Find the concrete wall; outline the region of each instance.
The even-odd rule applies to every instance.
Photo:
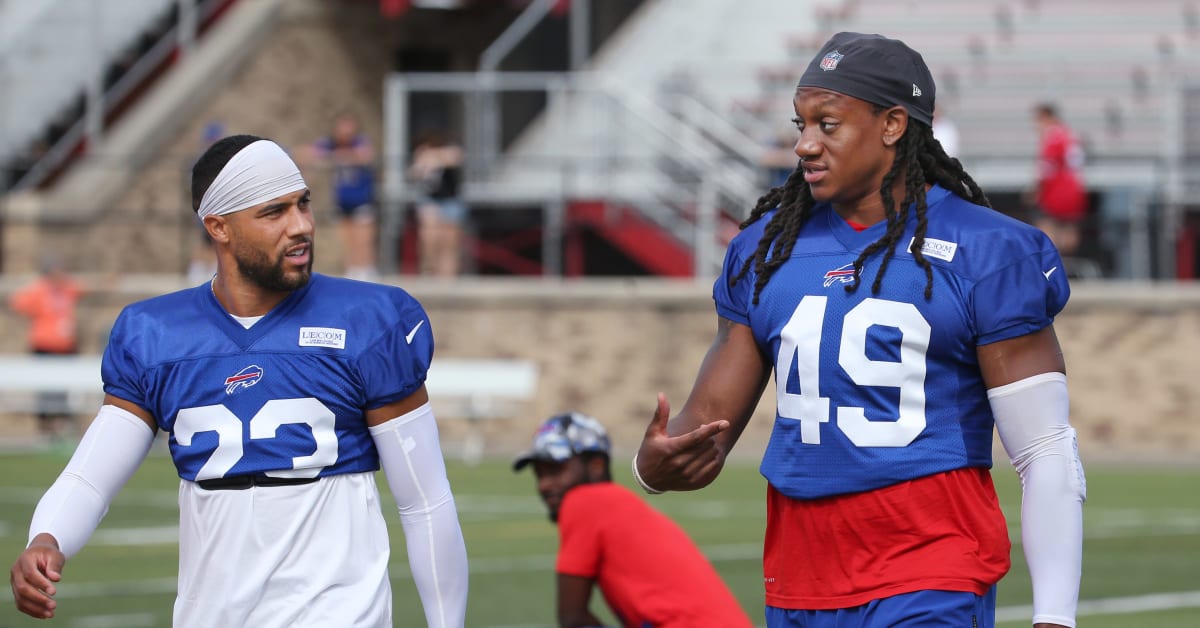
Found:
[[[618,453],[631,455],[654,409],[656,392],[663,391],[677,409],[683,402],[714,333],[716,320],[707,285],[659,280],[545,282],[534,280],[463,280],[451,283],[393,278],[424,302],[434,327],[438,357],[530,359],[540,368],[537,397],[517,416],[483,425],[488,453],[506,455],[525,445],[535,425],[544,417],[569,407],[593,414],[610,427]],[[1184,284],[1163,286],[1106,284],[1077,286],[1067,310],[1057,320],[1056,329],[1065,353],[1072,396],[1072,416],[1085,457],[1149,461],[1200,461],[1200,391],[1194,382],[1200,357],[1200,287]],[[181,287],[176,278],[128,276],[119,279],[85,278],[97,290],[86,298],[80,319],[86,352],[99,352],[108,326],[125,303]],[[769,433],[775,400],[770,386],[736,452],[739,456],[758,457]],[[0,321],[8,332],[0,336],[0,353],[21,353],[25,322],[4,311]],[[443,414],[443,436],[450,451],[462,443],[464,422]],[[0,299],[6,297],[28,277],[0,278]],[[21,430],[23,418],[9,418],[9,431]]]

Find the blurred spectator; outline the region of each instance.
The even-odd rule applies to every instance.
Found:
[[[942,75],[937,84],[938,94],[939,97],[952,102],[957,101],[960,94],[960,80],[958,72],[951,68],[943,68]]]
[[[463,150],[439,131],[427,131],[421,135],[413,152],[409,175],[419,188],[417,207],[421,273],[441,277],[454,277],[460,273],[464,221],[468,210],[461,198],[462,165],[464,158]]]
[[[957,127],[953,120],[946,114],[943,108],[939,106],[935,106],[934,117],[932,123],[932,130],[934,138],[938,140],[946,154],[951,157],[957,157],[959,149],[959,135]]]
[[[595,586],[624,626],[750,628],[752,623],[713,567],[677,523],[648,505],[629,489],[613,482],[610,470],[610,442],[606,430],[595,418],[576,412],[566,412],[547,418],[535,432],[532,448],[519,455],[512,464],[515,472],[532,465],[538,494],[545,503],[550,519],[559,526],[560,545],[556,562],[558,626],[601,626],[601,621],[590,611],[589,602]]]
[[[359,118],[353,113],[343,112],[334,117],[331,133],[310,145],[301,157],[305,163],[323,165],[332,168],[334,202],[339,218],[339,233],[346,277],[366,281],[378,279],[376,252],[376,227],[377,209],[373,167],[374,151],[370,140],[362,131]]]
[[[77,338],[76,308],[82,292],[80,285],[68,275],[61,259],[53,255],[47,255],[41,262],[41,277],[11,295],[10,304],[12,311],[30,320],[27,339],[29,351],[36,355],[70,355],[78,353]],[[70,421],[66,392],[40,393],[37,403],[38,432],[53,442],[61,440],[66,436]]]
[[[1040,134],[1037,179],[1034,186],[1027,194],[1027,200],[1033,204],[1035,210],[1034,223],[1048,235],[1063,257],[1072,257],[1079,248],[1080,224],[1086,216],[1087,198],[1081,175],[1085,152],[1076,136],[1060,117],[1054,104],[1044,103],[1034,107],[1034,118]]]
[[[1150,77],[1148,72],[1144,66],[1138,65],[1131,70],[1131,82],[1134,98],[1140,101],[1145,100],[1150,94]]]
[[[1124,123],[1123,115],[1120,105],[1112,99],[1105,103],[1103,111],[1106,133],[1113,138],[1119,137],[1123,133]]]
[[[1013,16],[1011,8],[1005,4],[1000,4],[995,7],[994,16],[997,36],[999,40],[1005,43],[1011,43],[1015,29]]]

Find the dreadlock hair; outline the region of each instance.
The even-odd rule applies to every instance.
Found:
[[[884,257],[872,285],[872,294],[880,292],[882,278],[894,254],[896,246],[903,233],[910,206],[914,206],[917,223],[912,251],[915,262],[924,269],[926,278],[925,299],[932,298],[933,269],[922,253],[927,227],[925,185],[935,183],[975,204],[992,207],[981,189],[964,169],[958,159],[948,156],[933,135],[931,127],[910,117],[906,131],[896,145],[896,152],[892,166],[883,178],[880,191],[888,225],[886,232],[880,239],[866,247],[853,264],[853,282],[844,288],[850,293],[858,289],[865,260],[882,249]],[[773,188],[760,198],[746,220],[739,227],[746,229],[773,208],[779,208],[766,226],[754,255],[747,259],[738,273],[731,280],[731,284],[740,280],[753,268],[756,276],[752,303],[758,304],[760,294],[772,275],[790,256],[801,228],[811,216],[815,203],[809,186],[804,180],[802,167],[798,165],[782,186]],[[905,192],[897,211],[892,192],[893,181],[904,175]],[[872,106],[877,116],[885,108]]]
[[[226,164],[239,152],[247,146],[264,138],[252,135],[234,135],[223,138],[211,145],[197,160],[192,168],[191,191],[193,210],[197,212],[204,196],[207,191]]]

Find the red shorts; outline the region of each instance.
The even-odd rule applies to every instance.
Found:
[[[984,594],[1008,572],[1011,543],[988,469],[964,468],[905,482],[876,490],[813,500],[793,500],[768,486],[768,515],[764,551],[764,577],[767,605],[787,609],[828,609],[856,607],[873,600],[909,592],[932,589]]]

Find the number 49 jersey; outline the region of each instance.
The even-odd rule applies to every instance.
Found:
[[[423,384],[434,348],[429,322],[419,302],[399,288],[314,274],[307,285],[294,292],[248,329],[231,317],[217,301],[208,284],[132,304],[123,310],[114,325],[101,367],[105,392],[134,403],[149,411],[169,437],[170,451],[181,479],[198,480],[252,474],[299,478],[377,470],[379,459],[365,422],[364,411],[406,398]]]
[[[733,285],[730,281],[753,255],[771,213],[734,238],[727,252],[723,273],[713,286],[718,315],[750,327],[762,351],[775,361],[777,416],[760,470],[777,491],[800,500],[864,491],[962,467],[990,467],[994,423],[976,355],[976,347],[1032,333],[1049,326],[1070,296],[1058,251],[1041,231],[993,210],[967,202],[936,185],[927,194],[928,230],[922,252],[933,268],[932,298],[925,299],[926,276],[909,251],[915,230],[914,210],[877,293],[871,291],[883,254],[872,255],[863,266],[861,285],[854,291],[845,290],[853,282],[853,263],[863,249],[883,236],[886,222],[857,232],[826,204],[818,205],[802,229],[793,252],[763,288],[758,304],[753,304],[754,270]]]

